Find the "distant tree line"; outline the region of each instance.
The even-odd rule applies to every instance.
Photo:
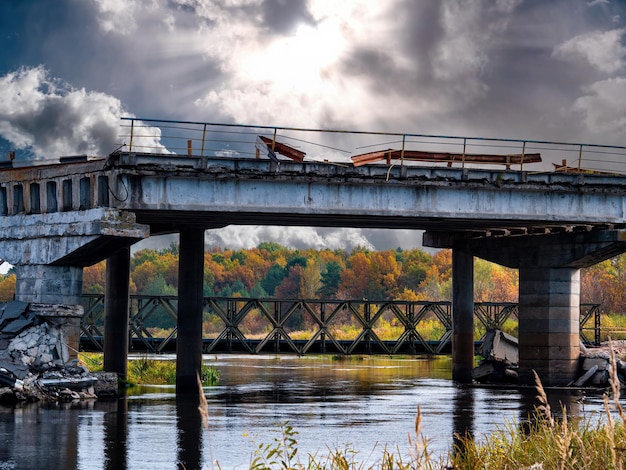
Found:
[[[204,295],[209,296],[302,299],[426,300],[433,301],[451,300],[451,252],[445,249],[432,254],[419,249],[374,251],[358,248],[351,251],[323,249],[296,250],[273,242],[263,242],[254,248],[237,250],[217,248],[207,249],[204,254]],[[178,244],[174,244],[164,249],[145,249],[135,252],[131,260],[130,290],[132,294],[161,295],[176,295],[178,280]],[[626,313],[626,253],[581,271],[581,302],[601,303],[603,313]],[[476,258],[474,270],[474,301],[516,302],[518,294],[518,271]],[[83,288],[84,293],[104,293],[106,264],[102,262],[84,269]],[[12,298],[15,287],[15,274],[11,271],[5,275],[0,275],[0,301]]]

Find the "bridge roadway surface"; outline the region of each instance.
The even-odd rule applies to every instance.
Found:
[[[626,251],[626,175],[540,172],[375,164],[357,167],[336,164],[202,156],[119,152],[104,158],[33,167],[9,168],[0,171],[0,257],[17,267],[16,299],[23,301],[56,304],[78,304],[82,286],[82,268],[107,258],[107,293],[110,298],[110,322],[121,342],[104,349],[116,364],[107,366],[124,374],[120,350],[127,351],[127,315],[117,319],[113,310],[128,310],[128,246],[151,235],[180,232],[180,309],[190,314],[178,316],[178,340],[187,345],[179,360],[179,382],[195,386],[195,373],[200,366],[201,338],[198,334],[202,308],[202,274],[203,230],[237,224],[425,229],[424,245],[453,249],[453,373],[458,380],[467,380],[473,356],[473,255],[520,269],[520,368],[528,372],[523,380],[531,381],[531,369],[537,369],[547,385],[567,383],[576,372],[578,357],[579,269]]]

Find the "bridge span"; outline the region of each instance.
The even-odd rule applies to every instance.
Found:
[[[103,158],[69,157],[54,163],[26,166],[6,161],[0,172],[0,257],[16,266],[18,301],[57,304],[79,304],[82,285],[82,268],[107,258],[105,368],[125,376],[128,332],[130,245],[153,234],[180,233],[179,310],[177,321],[177,389],[195,389],[202,353],[202,291],[204,230],[234,224],[293,225],[417,229],[424,230],[424,246],[453,249],[452,350],[454,379],[469,381],[474,349],[473,257],[476,256],[520,270],[519,315],[520,381],[532,383],[531,370],[536,370],[546,385],[567,385],[577,373],[579,350],[580,290],[578,270],[626,251],[626,148],[524,141],[396,134],[332,133],[336,139],[369,137],[367,148],[378,147],[381,163],[360,164],[323,158],[308,161],[303,148],[312,143],[293,134],[303,130],[194,123],[160,123],[160,130],[174,126],[172,139],[187,140],[187,152],[173,153],[163,146],[151,150],[140,146],[142,129],[155,129],[158,123],[130,120],[127,146]],[[552,168],[528,171],[523,158],[533,145],[560,157],[573,150],[575,165],[562,160]],[[582,156],[593,152],[618,155],[610,171],[584,169]],[[518,145],[517,154],[490,159],[489,155],[469,153],[468,147]],[[440,145],[462,145],[462,151],[408,152],[411,148]],[[327,143],[313,148],[322,156],[335,147]],[[404,155],[430,159],[428,164],[405,161]],[[384,150],[392,136],[400,151]],[[491,168],[478,167],[470,162],[487,160]],[[198,133],[194,139],[182,135],[190,129]],[[308,134],[322,135],[318,129]]]

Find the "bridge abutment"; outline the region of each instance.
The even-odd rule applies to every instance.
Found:
[[[80,297],[82,293],[82,267],[41,265],[26,264],[15,266],[16,276],[16,282],[15,299],[23,302],[34,303],[76,305],[80,303]]]

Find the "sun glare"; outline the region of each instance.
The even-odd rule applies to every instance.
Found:
[[[258,80],[265,81],[271,81],[282,88],[304,90],[310,92],[323,87],[324,77],[338,57],[341,51],[342,39],[336,32],[302,25],[296,31],[292,36],[280,38],[271,43],[263,51],[259,51],[247,57],[244,64],[246,71]]]

